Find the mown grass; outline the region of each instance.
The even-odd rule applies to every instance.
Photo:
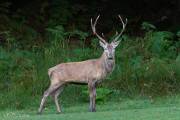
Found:
[[[129,99],[125,99],[125,98],[118,102],[108,102],[104,104],[101,104],[97,105],[97,112],[94,113],[88,112],[88,105],[87,103],[83,103],[78,105],[64,106],[62,105],[63,110],[63,114],[56,114],[55,108],[54,106],[50,106],[46,107],[46,108],[42,115],[36,115],[37,109],[33,108],[26,109],[18,111],[8,109],[4,111],[1,111],[0,114],[2,120],[12,120],[10,119],[17,120],[47,120],[51,119],[55,120],[59,119],[64,120],[72,120],[70,119],[77,120],[108,120],[179,120],[180,118],[179,114],[180,110],[180,97],[178,96],[172,96],[170,97],[158,98],[153,100],[148,98],[144,98]]]

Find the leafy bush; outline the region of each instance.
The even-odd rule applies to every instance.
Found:
[[[148,44],[147,45],[149,46],[147,46],[150,52],[152,52],[152,54],[157,55],[160,57],[176,57],[176,47],[173,46],[173,44],[174,34],[170,32],[164,31],[160,31],[158,32],[154,32],[150,35],[152,36],[146,36],[148,40]]]

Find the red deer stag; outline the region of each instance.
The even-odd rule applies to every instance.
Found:
[[[100,41],[99,42],[101,47],[103,47],[104,51],[100,58],[96,59],[92,59],[84,61],[78,62],[61,63],[53,67],[48,70],[48,74],[50,78],[50,84],[49,88],[45,91],[39,108],[38,113],[41,113],[44,107],[45,102],[48,96],[50,95],[53,97],[55,104],[57,108],[57,112],[60,113],[61,109],[58,103],[58,97],[66,84],[75,83],[83,84],[87,84],[88,86],[89,91],[90,103],[89,109],[92,113],[96,111],[95,103],[96,95],[96,85],[102,81],[108,74],[112,72],[115,65],[115,49],[121,41],[117,41],[122,34],[125,29],[127,22],[127,18],[124,23],[120,15],[118,16],[123,26],[122,30],[115,38],[111,43],[106,42],[96,31],[96,25],[100,15],[96,18],[94,24],[91,18],[91,25],[93,33],[97,36]]]

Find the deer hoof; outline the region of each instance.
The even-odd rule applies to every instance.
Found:
[[[96,109],[93,109],[92,112],[96,112]]]
[[[37,114],[37,115],[41,115],[43,113],[38,111]]]
[[[89,112],[96,112],[96,109],[90,109]]]
[[[62,114],[62,112],[61,111],[57,111],[56,114]]]

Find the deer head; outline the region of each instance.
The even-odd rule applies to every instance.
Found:
[[[112,60],[114,59],[115,53],[115,48],[119,45],[120,41],[121,40],[118,40],[124,31],[127,24],[127,17],[124,23],[124,21],[123,21],[120,15],[118,15],[119,18],[123,26],[122,30],[119,34],[117,33],[115,38],[114,39],[111,43],[106,42],[106,41],[103,37],[104,37],[103,32],[102,35],[103,36],[102,38],[96,31],[96,27],[95,29],[98,20],[100,16],[99,14],[97,17],[97,19],[96,17],[94,24],[91,17],[91,25],[93,33],[93,34],[97,36],[100,41],[99,42],[101,47],[103,47],[105,55],[106,55],[107,59]]]

